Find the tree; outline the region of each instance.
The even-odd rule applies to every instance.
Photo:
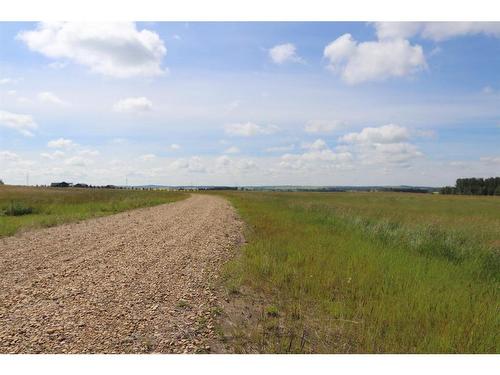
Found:
[[[455,188],[453,192],[451,192],[449,187],[445,187],[441,190],[443,194],[454,194],[477,195],[498,195],[498,190],[500,187],[500,177],[485,178],[487,179],[479,178],[467,178],[457,179]]]
[[[0,185],[4,185],[4,183],[2,179],[0,179]]]

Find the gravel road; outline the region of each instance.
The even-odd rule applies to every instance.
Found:
[[[126,212],[106,217],[29,232],[0,240],[0,353],[156,353],[210,352],[208,342],[216,337],[213,326],[219,298],[213,286],[221,266],[233,253],[235,247],[242,239],[242,225],[231,205],[222,198],[206,195],[193,195],[184,201]]]

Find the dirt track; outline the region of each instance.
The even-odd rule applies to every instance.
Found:
[[[0,240],[0,353],[88,353],[203,352],[210,351],[206,343],[215,337],[213,326],[214,311],[218,303],[216,293],[211,288],[221,266],[231,255],[235,245],[241,240],[241,224],[229,203],[221,198],[207,195],[195,195],[181,202],[126,212],[111,216],[29,232]]]

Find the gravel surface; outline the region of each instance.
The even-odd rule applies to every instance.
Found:
[[[211,352],[208,343],[215,338],[214,321],[219,303],[217,293],[213,288],[220,266],[233,254],[233,249],[242,239],[242,225],[231,205],[222,198],[206,195],[194,195],[184,201],[126,212],[106,217],[29,232],[0,240],[0,353],[190,353]]]

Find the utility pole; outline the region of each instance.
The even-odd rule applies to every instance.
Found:
[[[26,175],[26,186],[29,186],[29,172],[27,172]]]

